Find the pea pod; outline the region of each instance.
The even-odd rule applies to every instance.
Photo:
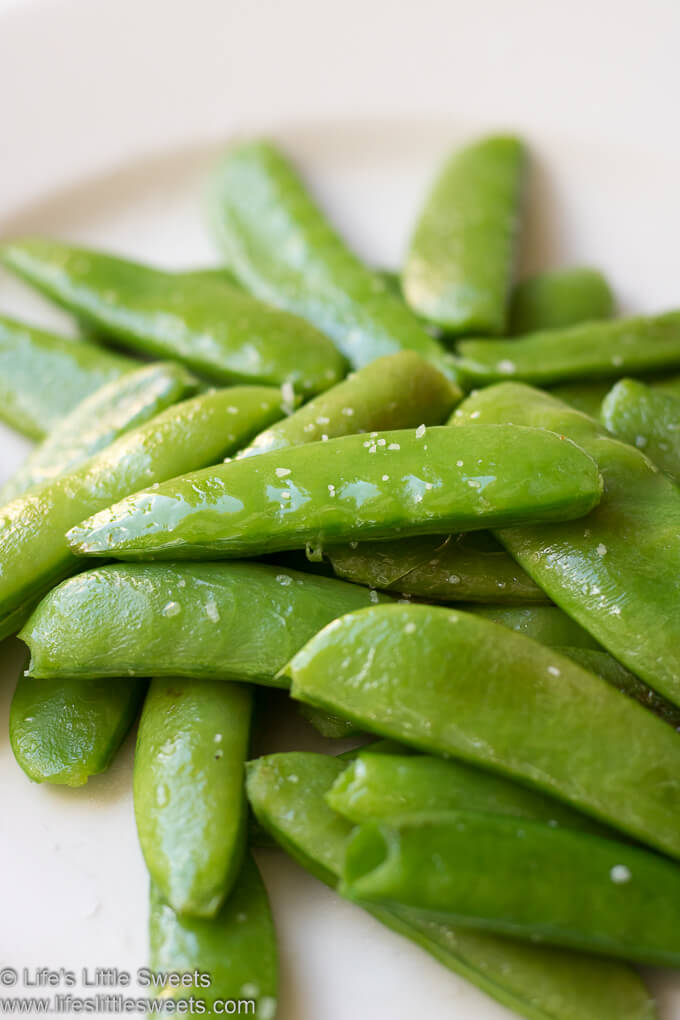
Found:
[[[20,634],[32,651],[29,673],[36,677],[100,677],[126,675],[245,681],[285,687],[287,682],[276,674],[314,633],[342,614],[370,605],[378,596],[356,585],[257,563],[190,563],[161,565],[144,564],[110,565],[85,572],[61,584],[44,598]]]
[[[586,414],[592,418],[599,419],[602,401],[611,388],[615,380],[611,379],[605,379],[592,382],[584,381],[565,383],[550,387],[549,391],[553,396],[567,404],[571,407]]]
[[[643,383],[630,379],[625,379],[618,382],[606,396],[602,404],[601,417],[605,426],[621,440],[642,449],[651,460],[677,482],[680,481],[680,396],[660,389],[653,389]]]
[[[80,519],[145,484],[156,483],[171,476],[213,461],[238,448],[264,425],[280,415],[280,391],[271,388],[246,387],[210,392],[172,407],[126,435],[67,474],[33,489],[0,509],[0,559],[4,567],[0,579],[0,633],[5,619],[21,606],[29,607],[54,583],[78,569],[79,563],[70,553],[64,537],[67,530]]]
[[[346,246],[325,218],[284,156],[271,143],[256,140],[233,147],[216,170],[210,191],[215,235],[228,267],[251,293],[264,300],[308,320],[330,337],[355,369],[382,356],[410,348],[451,375],[451,368],[442,348],[424,329],[379,273],[368,269]]]
[[[409,305],[421,315],[452,333],[478,332],[484,334],[503,333],[506,327],[508,302],[520,224],[520,210],[526,167],[526,153],[522,143],[512,136],[497,136],[482,139],[456,152],[447,160],[430,193],[416,225],[402,275],[403,292]]]
[[[181,366],[171,363],[160,363],[140,367],[101,387],[82,401],[68,414],[58,422],[52,432],[28,458],[17,473],[0,490],[0,501],[9,501],[33,486],[53,479],[69,471],[110,444],[123,434],[143,424],[164,409],[196,391],[197,383]]]
[[[566,646],[581,648],[597,649],[601,647],[589,633],[564,612],[555,606],[501,606],[497,605],[483,606],[474,605],[467,607],[461,607],[469,610],[482,619],[499,624],[518,632],[540,643],[551,647]]]
[[[544,431],[507,428],[484,430],[476,426],[464,437],[459,429],[438,427],[341,437],[322,444],[309,444],[217,466],[136,494],[70,530],[70,548],[78,554],[121,558],[213,558],[247,556],[355,538],[383,538],[475,529],[530,520],[554,520],[584,516],[599,501],[601,482],[593,461],[576,446]],[[508,462],[507,448],[512,447],[516,463]]]
[[[103,385],[138,367],[138,363],[125,356],[102,350],[94,345],[61,336],[0,316],[0,419],[18,431],[34,439],[41,439],[82,400]]]
[[[573,267],[538,274],[519,282],[513,290],[509,311],[508,333],[515,335],[541,330],[558,329],[584,322],[611,318],[613,311],[613,297],[607,281],[599,271],[588,267]]]
[[[131,349],[162,358],[175,358],[217,383],[292,384],[301,394],[312,395],[339,381],[345,372],[344,361],[327,338],[305,321],[262,304],[229,283],[202,275],[172,273],[99,252],[80,249],[47,239],[29,239],[6,244],[0,254],[4,265],[91,326]]]
[[[206,1015],[226,1015],[231,1003],[244,1014],[259,1020],[273,1020],[276,1012],[278,989],[278,958],[275,933],[266,891],[252,857],[247,854],[233,892],[215,918],[191,918],[179,915],[164,902],[157,888],[151,885],[149,930],[150,938],[150,973],[147,980],[158,998],[178,1002],[192,998],[203,1002]],[[179,984],[161,983],[169,974],[194,975],[193,982]],[[214,1010],[217,999],[221,1002]]]
[[[606,485],[600,506],[578,525],[550,525],[502,530],[497,535],[510,553],[563,610],[589,631],[617,660],[676,705],[680,704],[680,622],[672,609],[680,593],[680,492],[640,451],[609,437],[602,426],[549,395],[518,384],[505,384],[486,389],[467,399],[454,417],[454,422],[516,422],[553,429],[573,439],[597,459]]]
[[[603,680],[539,643],[472,614],[423,605],[390,605],[354,612],[314,636],[286,667],[283,674],[292,681],[292,696],[350,719],[367,730],[434,754],[449,755],[531,785],[614,827],[673,856],[680,856],[680,741],[669,726]]]
[[[418,945],[450,970],[471,982],[495,999],[531,1020],[628,1020],[651,1020],[657,1015],[654,1004],[636,972],[621,963],[507,939],[484,932],[466,931],[432,919],[408,907],[360,904],[381,923]],[[323,798],[347,763],[322,755],[291,751],[261,758],[249,765],[247,788],[251,805],[261,825],[302,865],[327,884],[336,887],[342,866],[346,841],[352,830],[352,825],[331,811]]]

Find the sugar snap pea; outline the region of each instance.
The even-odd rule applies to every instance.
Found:
[[[526,163],[525,148],[518,139],[510,136],[497,136],[482,139],[453,153],[446,162],[437,179],[416,224],[402,275],[403,291],[408,304],[421,315],[452,333],[504,333],[520,222],[520,211]]]
[[[376,606],[347,615],[312,638],[282,672],[292,681],[292,696],[352,720],[365,729],[435,754],[450,755],[528,784],[672,856],[680,857],[680,826],[676,809],[680,802],[680,740],[669,726],[600,678],[539,643],[474,615],[441,607],[396,605]]]
[[[558,399],[595,419],[599,419],[602,401],[616,380],[610,379],[605,379],[593,382],[583,381],[559,384],[549,387],[549,392]]]
[[[139,363],[128,357],[101,349],[92,344],[60,336],[8,318],[0,317],[0,419],[18,431],[34,439],[41,439],[82,400],[101,386],[138,367]]]
[[[226,282],[205,276],[174,274],[104,253],[76,248],[47,239],[29,239],[5,244],[0,253],[1,262],[39,290],[95,328],[133,350],[163,358],[176,358],[211,380],[222,383],[292,384],[301,394],[312,395],[337,382],[344,375],[344,361],[327,338],[306,321],[263,304]]]
[[[369,270],[345,245],[323,215],[282,153],[271,143],[257,140],[232,147],[215,173],[211,190],[215,234],[228,267],[246,288],[261,299],[303,317],[330,336],[355,369],[387,354],[411,348],[451,375],[451,368],[443,349],[424,329],[379,273]]]
[[[495,999],[531,1020],[643,1020],[656,1018],[654,1003],[637,974],[622,963],[508,939],[483,932],[468,931],[431,919],[409,907],[360,904],[381,923],[420,946],[451,971],[463,977]],[[324,797],[347,763],[322,755],[299,752],[290,752],[262,757],[249,765],[247,787],[250,803],[259,821],[292,856],[326,884],[336,887],[342,865],[345,846],[353,827],[329,809]]]
[[[256,865],[248,853],[233,891],[215,918],[195,918],[177,914],[162,898],[157,888],[151,883],[149,932],[150,936],[150,968],[157,982],[169,974],[196,975],[191,983],[156,985],[156,997],[177,1002],[191,998],[203,1002],[206,1015],[227,1015],[230,1008],[259,1020],[273,1020],[276,1012],[278,991],[278,957],[275,933],[266,891]],[[216,1000],[221,1000],[220,1006],[213,1010]]]
[[[637,380],[625,379],[618,382],[604,398],[601,410],[601,418],[604,425],[618,438],[641,449],[653,462],[677,482],[680,481],[680,396],[659,388],[654,389]]]
[[[507,606],[491,605],[485,606],[473,605],[468,607],[459,607],[468,609],[481,618],[504,626],[551,647],[566,646],[597,649],[601,647],[589,633],[564,612],[555,606]]]
[[[80,574],[51,591],[40,604],[20,634],[32,651],[29,674],[38,677],[162,676],[243,681],[286,687],[287,681],[276,676],[281,668],[312,635],[343,613],[369,605],[380,596],[356,585],[260,563],[223,563],[145,564],[109,565]]]
[[[112,556],[119,558],[216,558],[255,555],[335,541],[469,530],[529,520],[552,520],[584,516],[600,499],[601,480],[592,460],[576,446],[544,430],[506,429],[483,430],[475,425],[464,438],[459,428],[437,427],[349,436],[227,463],[174,480],[153,490],[143,490],[72,528],[68,535],[71,549],[79,555]],[[509,446],[513,448],[513,463],[506,457]]]
[[[607,281],[599,271],[588,267],[573,267],[565,269],[544,272],[527,278],[516,285],[512,293],[508,318],[508,332],[515,335],[550,329],[558,329],[583,322],[610,318],[613,313],[613,297]]]

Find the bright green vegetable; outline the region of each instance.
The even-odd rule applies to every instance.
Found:
[[[481,932],[466,931],[425,917],[422,913],[403,906],[384,907],[363,905],[378,921],[422,947],[452,972],[459,974],[503,1004],[532,1020],[651,1020],[656,1016],[655,1006],[638,975],[623,964],[538,945],[530,945]],[[330,810],[323,798],[347,763],[322,755],[292,752],[264,757],[249,765],[247,786],[250,802],[261,825],[300,863],[328,885],[337,885],[351,825]]]
[[[541,273],[523,280],[515,286],[510,303],[508,332],[514,335],[549,329],[559,329],[583,322],[610,318],[613,313],[613,297],[607,281],[599,271],[588,267],[574,267]]]
[[[550,387],[549,391],[552,395],[575,409],[584,413],[595,419],[599,419],[602,401],[613,384],[612,378],[593,382],[584,381],[565,383]]]
[[[422,605],[384,605],[352,613],[315,635],[285,668],[284,675],[292,681],[292,696],[354,721],[363,728],[432,753],[456,757],[531,785],[610,825],[673,856],[680,856],[680,740],[670,727],[604,681],[549,648],[473,614]]]
[[[676,481],[680,483],[680,396],[659,388],[654,389],[637,380],[625,379],[618,382],[604,399],[601,410],[601,418],[606,428],[620,439],[639,448],[660,468]]]
[[[402,277],[404,295],[410,306],[421,315],[452,333],[504,333],[520,223],[520,210],[526,166],[526,154],[523,144],[515,137],[497,136],[482,139],[454,153],[445,164],[429,195],[415,228]]]
[[[346,366],[328,339],[303,320],[264,305],[226,282],[202,275],[170,273],[104,253],[80,249],[46,239],[29,239],[6,244],[0,253],[3,264],[90,325],[132,349],[163,358],[175,358],[210,379],[220,383],[292,384],[301,394],[310,395],[324,390],[342,378]]]
[[[599,645],[583,628],[564,612],[555,606],[481,606],[459,607],[467,609],[480,618],[503,625],[549,647],[564,646],[598,649]]]

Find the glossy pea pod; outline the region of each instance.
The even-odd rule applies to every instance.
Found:
[[[591,382],[584,380],[576,382],[559,384],[548,388],[550,393],[567,404],[597,420],[601,420],[602,403],[611,389],[626,373],[620,371],[610,378]],[[636,381],[650,386],[653,390],[665,392],[680,396],[680,377],[661,375],[654,373],[637,376]]]
[[[382,924],[415,943],[449,969],[475,985],[496,1000],[530,1020],[612,1020],[651,1020],[657,1016],[653,1001],[636,972],[621,963],[495,936],[489,933],[459,929],[402,906],[361,905]],[[318,878],[336,888],[344,859],[344,849],[353,826],[328,808],[325,797],[347,763],[324,755],[292,752],[262,757],[249,765],[247,788],[251,806],[262,827],[271,833],[282,847]]]
[[[558,329],[584,322],[611,318],[613,311],[613,296],[608,283],[600,271],[587,267],[573,267],[536,274],[517,283],[512,293],[508,316],[508,331],[512,336],[539,330]]]
[[[619,439],[639,448],[660,468],[676,482],[680,482],[680,396],[660,388],[654,389],[636,380],[626,379],[618,382],[604,398],[601,409],[601,419],[606,428]]]
[[[471,333],[496,334],[505,332],[509,297],[520,225],[521,204],[526,166],[526,153],[522,143],[511,135],[484,138],[453,153],[446,162],[429,195],[415,227],[402,275],[402,288],[408,304],[423,317],[439,325],[449,334]]]
[[[271,143],[255,140],[231,148],[214,174],[211,189],[214,232],[228,267],[253,295],[308,320],[330,337],[355,369],[382,356],[410,348],[451,375],[450,362],[439,344],[426,331],[378,272],[371,271],[350,251],[326,219],[283,154]]]
[[[362,728],[434,754],[452,756],[530,785],[672,856],[680,857],[680,825],[677,808],[680,804],[680,740],[669,726],[600,678],[547,647],[478,616],[441,607],[394,605],[374,607],[350,614],[313,637],[283,671],[292,683],[292,696],[352,720]]]
[[[181,275],[99,252],[76,248],[47,239],[30,239],[6,244],[0,253],[3,264],[90,326],[127,347],[156,357],[176,359],[217,383],[292,384],[300,394],[310,395],[321,391],[343,378],[346,364],[327,337],[303,320],[265,305],[224,281],[201,274]]]

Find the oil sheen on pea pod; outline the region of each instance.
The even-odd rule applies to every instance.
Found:
[[[345,362],[328,338],[304,320],[261,303],[229,283],[202,276],[172,273],[100,252],[76,248],[53,240],[36,238],[6,243],[0,253],[3,264],[90,326],[132,350],[159,357],[177,359],[209,379],[222,384],[247,383],[274,385],[289,383],[302,395],[316,394],[339,381],[345,373]]]
[[[12,614],[28,612],[37,599],[56,582],[80,568],[80,562],[70,553],[64,535],[74,523],[144,485],[155,484],[172,476],[215,461],[243,445],[266,424],[279,417],[281,395],[277,389],[260,387],[237,387],[227,390],[209,392],[169,408],[143,425],[121,437],[110,446],[63,476],[36,487],[0,508],[0,560],[4,566],[0,578],[0,634],[6,633],[7,621],[18,624]]]
[[[448,356],[378,273],[368,268],[350,251],[323,214],[286,158],[274,145],[266,141],[252,141],[231,148],[215,171],[210,191],[215,236],[228,267],[253,295],[308,320],[330,337],[355,369],[382,356],[411,348],[451,375]]]
[[[140,367],[101,387],[78,404],[73,411],[58,422],[48,437],[32,452],[19,470],[0,490],[0,502],[10,501],[33,486],[53,479],[67,472],[108,446],[123,434],[143,424],[166,408],[195,392],[198,387],[197,381],[180,365],[172,363],[158,363]]]
[[[151,882],[149,931],[150,951],[150,971],[157,975],[195,974],[195,981],[188,985],[157,984],[149,977],[151,992],[158,998],[177,1001],[191,999],[203,1001],[206,1015],[227,1015],[229,1007],[224,1003],[242,1003],[241,1013],[259,1020],[275,1020],[278,991],[278,956],[274,926],[266,891],[255,862],[247,852],[231,895],[214,918],[196,918],[177,914],[163,899],[158,889]],[[218,999],[222,1003],[217,1009],[212,1008]]]
[[[674,609],[680,595],[680,491],[642,452],[611,437],[598,422],[572,409],[550,395],[519,384],[503,384],[486,389],[468,398],[452,419],[463,424],[513,422],[556,430],[577,442],[597,460],[604,480],[604,493],[599,507],[580,523],[506,528],[496,534],[509,552],[560,607],[584,627],[611,654],[644,681],[675,704],[680,704],[680,621]]]
[[[442,424],[463,395],[460,389],[431,364],[411,350],[379,358],[352,374],[345,380],[309,402],[259,435],[239,456],[244,457],[320,440],[375,430],[389,430]]]
[[[498,334],[505,331],[520,223],[527,157],[523,143],[511,135],[484,138],[453,153],[444,165],[429,195],[415,227],[402,275],[402,288],[407,302],[418,314],[440,326],[449,334],[471,333]]]
[[[601,419],[606,428],[620,439],[641,449],[659,468],[676,481],[680,483],[680,396],[659,388],[654,389],[641,382],[626,378],[617,383],[604,399],[601,410]]]
[[[611,318],[613,311],[613,296],[605,277],[598,270],[588,267],[571,267],[541,273],[525,279],[516,284],[511,297],[508,320],[508,334],[515,335],[548,329],[558,329],[584,322]]]
[[[286,688],[288,682],[276,674],[318,630],[339,616],[384,598],[357,585],[258,563],[224,563],[144,564],[109,565],[85,572],[62,583],[44,598],[20,634],[31,650],[30,674],[37,677],[110,676],[126,675],[246,681]]]
[[[409,907],[360,904],[382,924],[415,943],[449,969],[529,1020],[649,1020],[658,1017],[653,1000],[636,972],[619,962],[500,937],[486,932],[466,930],[427,917]],[[318,753],[290,752],[265,756],[248,765],[247,793],[258,822],[303,866],[328,885],[336,888],[342,867],[346,843],[353,825],[330,810],[324,798],[347,763]]]
[[[214,917],[234,884],[242,865],[246,832],[246,804],[243,784],[252,712],[252,692],[247,684],[230,684],[215,680],[153,679],[141,714],[135,757],[133,790],[137,831],[147,868],[164,901],[181,915]]]
[[[485,430],[472,426],[464,437],[459,428],[421,428],[348,436],[226,463],[176,479],[155,489],[143,490],[70,529],[69,545],[77,555],[114,557],[122,559],[235,558],[335,542],[481,529],[502,524],[581,517],[600,501],[601,479],[593,461],[574,444],[544,430],[510,428]]]
[[[633,373],[652,372],[680,368],[680,311],[672,311],[662,315],[583,323],[560,329],[545,330],[507,339],[466,339],[459,342],[457,368],[465,388],[484,386],[509,379],[541,386],[576,380],[591,380]]]
[[[103,385],[138,367],[139,363],[123,355],[103,350],[89,343],[58,335],[0,316],[0,420],[33,439],[41,439],[82,400]]]
[[[643,849],[568,828],[485,813],[460,810],[445,814],[413,816],[384,825],[365,823],[354,830],[347,844],[340,891],[354,901],[407,905],[450,923],[651,965],[677,967],[680,960],[680,870],[676,863]]]
[[[550,648],[477,616],[443,607],[392,604],[351,613],[316,635],[282,671],[292,683],[292,696],[352,720],[366,730],[434,754],[449,755],[528,784],[672,856],[680,857],[680,740],[669,726],[606,682]]]

